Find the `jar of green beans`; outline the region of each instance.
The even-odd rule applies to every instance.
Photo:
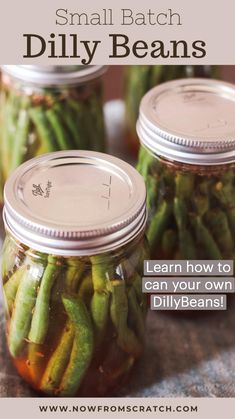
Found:
[[[158,259],[187,259],[191,260],[204,259],[235,259],[235,126],[234,122],[235,104],[235,86],[214,80],[196,79],[182,79],[176,81],[168,82],[149,91],[142,99],[137,129],[141,144],[139,155],[138,168],[145,180],[147,191],[147,206],[149,210],[149,216],[147,234],[151,251],[152,257]]]
[[[144,233],[146,220],[146,192],[143,179],[136,170],[121,160],[101,153],[82,151],[48,153],[28,161],[15,170],[6,183],[5,190],[4,220],[7,233],[3,248],[2,261],[2,276],[6,315],[6,330],[9,353],[20,375],[36,390],[51,396],[99,396],[112,393],[114,387],[121,384],[143,352],[147,307],[146,296],[142,293],[141,280],[144,259],[148,257],[148,247]]]
[[[21,163],[35,156],[48,152],[71,149],[79,149],[105,151],[105,134],[102,101],[102,75],[105,70],[105,66],[36,66],[26,65],[22,66],[4,65],[2,69],[2,78],[0,98],[0,148],[1,152],[0,167],[2,183],[6,180],[10,173]]]
[[[135,65],[127,67],[125,77],[124,95],[125,97],[125,113],[126,135],[126,139],[130,149],[135,155],[138,153],[139,145],[138,137],[136,134],[136,124],[138,116],[140,101],[147,91],[161,83],[176,79],[188,77],[203,77],[208,78],[215,77],[213,78],[219,77],[218,67],[214,66],[188,65],[189,66],[181,65]]]

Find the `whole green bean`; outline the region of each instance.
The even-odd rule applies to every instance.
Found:
[[[93,331],[90,317],[86,307],[82,300],[78,297],[75,298],[63,296],[62,299],[67,314],[75,329],[75,335],[71,353],[69,362],[62,378],[59,389],[58,394],[63,397],[75,395],[84,376],[90,364],[93,353]]]
[[[48,330],[49,322],[50,304],[51,290],[54,284],[56,278],[61,270],[60,263],[57,258],[49,255],[48,258],[48,263],[45,269],[40,285],[33,314],[31,326],[28,338],[32,343],[42,344],[44,341]]]

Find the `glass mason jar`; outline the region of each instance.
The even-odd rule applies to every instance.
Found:
[[[141,144],[139,155],[138,170],[145,179],[147,190],[147,206],[149,210],[149,216],[147,232],[152,258],[158,259],[187,259],[191,260],[206,259],[235,259],[235,126],[234,122],[235,104],[235,86],[214,80],[196,79],[182,79],[176,81],[168,82],[149,91],[144,97],[140,106],[140,113],[137,129]]]
[[[7,233],[2,255],[2,274],[7,326],[6,330],[9,352],[20,375],[35,389],[52,396],[86,396],[108,394],[116,385],[121,383],[143,351],[146,312],[147,308],[146,297],[141,290],[141,277],[144,258],[148,257],[148,248],[144,232],[146,220],[146,191],[143,179],[133,167],[118,159],[98,152],[76,151],[67,151],[48,154],[28,161],[15,170],[6,183],[5,192],[4,221]]]
[[[102,81],[101,76],[105,70],[105,66],[90,66],[85,68],[80,66],[35,66],[27,65],[23,66],[5,65],[2,68],[2,78],[0,98],[0,141],[1,157],[0,162],[3,183],[14,169],[23,162],[35,156],[45,153],[59,150],[80,149],[100,151],[105,151],[105,135],[102,96]]]
[[[196,77],[215,78],[219,76],[217,66],[183,65],[133,65],[128,67],[127,65],[125,83],[125,114],[126,136],[127,142],[134,155],[137,154],[139,147],[138,137],[136,133],[136,124],[138,117],[140,101],[145,94],[152,88],[160,84],[161,83],[176,79],[188,77]]]

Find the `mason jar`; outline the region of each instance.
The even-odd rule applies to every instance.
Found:
[[[105,135],[102,96],[102,75],[105,70],[105,66],[61,66],[3,65],[2,70],[2,78],[0,98],[0,144],[1,156],[0,160],[3,183],[14,169],[23,162],[35,156],[45,153],[59,150],[80,149],[100,151],[105,151]]]
[[[235,86],[215,80],[195,79],[183,79],[163,84],[149,91],[144,97],[140,106],[140,112],[137,129],[141,144],[138,165],[138,170],[145,179],[147,190],[147,206],[149,210],[149,216],[147,234],[151,250],[152,257],[158,259],[187,259],[191,260],[204,259],[235,259],[235,125],[234,121],[235,107]]]
[[[126,140],[130,149],[135,156],[138,153],[139,145],[138,137],[136,133],[136,124],[138,117],[139,107],[142,97],[152,88],[160,84],[161,83],[176,79],[188,77],[203,77],[207,78],[218,77],[218,66],[184,65],[134,65],[130,66],[127,66],[125,77],[124,96],[125,94],[125,114],[126,136]]]
[[[145,295],[141,290],[141,278],[144,258],[148,257],[148,247],[144,233],[146,220],[146,191],[143,179],[133,167],[117,158],[96,152],[84,151],[53,152],[30,160],[14,171],[6,183],[5,192],[4,220],[6,232],[2,258],[2,275],[6,315],[6,330],[8,347],[12,360],[21,376],[35,389],[51,396],[89,396],[107,394],[125,378],[142,353],[144,344],[145,320],[147,307]]]

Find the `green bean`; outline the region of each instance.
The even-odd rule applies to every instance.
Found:
[[[19,111],[19,113],[16,131],[14,145],[12,151],[11,170],[13,170],[17,167],[25,160],[25,156],[27,151],[27,144],[29,135],[30,125],[30,119],[27,107],[28,107],[29,101],[28,96],[26,99],[22,101],[21,108]]]
[[[194,240],[192,235],[190,231],[188,230],[183,230],[179,232],[180,249],[179,247],[181,259],[192,260],[198,259],[197,258],[197,252]]]
[[[3,202],[3,192],[2,194],[3,188],[3,183],[4,185],[3,178],[2,168],[0,165],[0,207],[2,202]]]
[[[42,106],[37,106],[30,109],[29,108],[29,113],[30,117],[35,125],[36,128],[43,146],[48,152],[57,151],[58,148],[55,136],[53,131],[46,116],[45,112]]]
[[[128,321],[132,324],[137,336],[140,340],[142,342],[144,341],[145,333],[145,326],[144,317],[141,308],[140,304],[138,303],[136,294],[135,290],[133,286],[131,286],[128,290],[127,294],[128,300],[129,310],[128,317]]]
[[[14,152],[16,140],[15,141],[16,135],[16,129],[19,124],[18,112],[20,111],[20,107],[21,99],[20,94],[17,98],[13,91],[9,91],[5,104],[3,102],[2,107],[4,113],[4,108],[6,109],[5,120],[5,139],[6,143],[5,146],[5,150],[6,154],[4,154],[4,146],[3,149],[3,160],[7,159],[5,163],[7,166],[11,162],[12,154]],[[8,166],[8,171],[10,168]],[[3,131],[4,133],[4,128]]]
[[[173,210],[174,214],[178,229],[180,231],[187,228],[187,218],[188,210],[183,199],[179,198],[180,197],[175,197],[174,199]]]
[[[3,179],[6,179],[8,175],[9,171],[10,152],[9,148],[10,144],[9,137],[9,116],[11,113],[11,105],[6,92],[2,91],[1,94],[1,101],[2,99],[1,108],[2,118],[3,122],[5,121],[2,126],[1,129],[1,161],[2,167],[1,167]],[[15,131],[15,127],[13,125],[14,129]]]
[[[19,259],[19,255],[18,255],[20,252],[18,246],[14,243],[13,242],[12,238],[8,235],[7,235],[4,241],[2,252],[2,260],[1,273],[3,280],[3,281],[7,281],[12,274],[17,264],[18,266]]]
[[[228,220],[226,215],[224,211],[218,208],[216,208],[206,213],[206,219],[212,233],[215,239],[217,244],[222,252],[229,256],[233,255],[234,249],[234,244],[231,232],[229,228]]]
[[[48,119],[54,132],[55,137],[60,150],[68,150],[72,148],[73,148],[68,134],[64,128],[64,127],[57,112],[52,108],[50,108],[50,109],[46,111],[46,116]]]
[[[177,234],[175,230],[171,229],[167,229],[164,233],[162,238],[162,242],[161,244],[163,251],[164,255],[166,255],[166,257],[172,257],[172,256],[177,245]]]
[[[73,139],[75,144],[75,148],[78,149],[83,149],[84,147],[84,142],[83,144],[84,137],[82,140],[82,132],[80,132],[80,124],[79,122],[83,120],[81,119],[77,112],[71,104],[70,99],[66,104],[66,111],[65,109],[66,115],[66,122],[69,127],[71,132],[73,133]]]
[[[191,198],[191,195],[194,188],[194,184],[195,180],[194,175],[187,173],[177,173],[175,178],[176,190],[175,192],[176,196],[181,198],[182,199],[187,199]]]
[[[161,65],[153,65],[155,66],[151,66],[151,73],[150,84],[150,88],[151,88],[159,84],[164,77],[164,74],[165,66]]]
[[[147,205],[148,210],[153,210],[153,209],[156,205],[157,201],[158,185],[158,180],[153,176],[148,175],[146,179],[147,197],[146,203]]]
[[[180,253],[182,258],[185,259],[192,260],[196,259],[196,249],[192,235],[188,228],[187,213],[187,208],[184,203],[182,199],[175,197],[174,202],[174,213],[176,221],[178,227],[179,247]]]
[[[106,288],[107,283],[109,279],[113,277],[113,268],[111,264],[111,260],[109,255],[98,255],[94,256],[91,256],[90,259],[92,266],[92,279],[93,283],[94,291],[103,292]]]
[[[172,214],[172,207],[170,203],[168,203],[164,200],[159,206],[159,207],[154,215],[151,220],[147,231],[147,236],[149,243],[150,249],[153,249],[159,243],[168,224],[170,218]]]
[[[140,307],[144,316],[145,317],[146,317],[148,306],[147,302],[147,298],[146,294],[142,292],[142,279],[140,275],[136,274],[133,279],[133,281],[132,285],[135,291],[137,300]]]
[[[38,382],[40,379],[43,373],[45,360],[44,359],[45,356],[41,349],[40,345],[32,343],[28,343],[28,351],[27,364],[29,369],[30,375],[31,380],[34,382]]]
[[[110,299],[110,294],[105,293],[95,292],[91,300],[90,310],[95,330],[95,336],[96,342],[99,346],[104,337],[108,322],[109,317]]]
[[[117,343],[122,350],[132,355],[137,358],[141,355],[143,347],[142,346],[135,334],[128,326],[127,322],[128,320],[128,301],[125,286],[125,282],[121,280],[112,281],[112,293],[110,313],[111,313],[111,318],[117,332]]]
[[[78,132],[76,124],[76,120],[75,120],[71,110],[70,109],[67,105],[67,103],[58,102],[53,106],[53,110],[58,114],[58,116],[68,131],[70,135],[71,141],[70,140],[71,146],[72,148],[76,148]]]
[[[138,116],[139,104],[142,98],[149,88],[149,78],[151,67],[149,66],[143,65],[141,66],[133,66],[129,67],[130,75],[128,82],[126,86],[126,93],[125,97],[126,103],[126,108],[128,111],[126,115],[127,122],[130,128],[135,130],[136,121]]]
[[[93,322],[95,326],[95,330],[96,340],[98,344],[101,342],[104,336],[108,321],[109,310],[110,304],[110,296],[109,292],[107,288],[107,282],[109,281],[110,269],[110,264],[108,257],[91,256],[92,268],[92,279],[94,292],[93,296],[91,300],[91,306],[90,306]]]
[[[204,250],[206,258],[207,257],[210,259],[218,260],[222,259],[222,255],[216,243],[211,234],[204,224],[199,216],[193,217],[191,217],[191,222],[195,232],[196,238],[199,246],[200,245]]]
[[[59,386],[62,379],[64,373],[69,362],[73,344],[75,334],[75,330],[72,322],[68,320],[65,326],[59,341],[58,345],[49,360],[42,378],[40,385],[40,389],[46,393],[52,395],[56,395],[59,390]]]
[[[83,273],[85,269],[84,263],[82,263],[79,259],[73,258],[68,258],[67,260],[67,264],[68,266],[66,272],[66,276],[65,280],[66,284],[66,291],[76,292]]]
[[[49,323],[50,301],[51,294],[51,290],[54,284],[55,280],[58,275],[60,271],[60,264],[57,259],[58,258],[48,255],[48,264],[45,270],[41,281],[33,314],[31,326],[29,334],[29,340],[34,343],[40,344],[44,343],[45,338],[48,330]]]
[[[208,195],[199,194],[195,194],[192,199],[194,208],[197,214],[202,217],[208,210],[209,208],[209,199]]]
[[[22,266],[16,270],[4,286],[4,296],[6,300],[8,311],[10,315],[12,312],[18,288],[21,280],[26,270],[26,268],[24,265]]]
[[[215,184],[213,190],[212,188],[212,192],[222,206],[225,210],[228,218],[229,224],[233,234],[235,234],[235,191],[231,182],[224,184],[224,183],[220,181]]]
[[[92,277],[91,273],[87,273],[82,280],[79,289],[78,293],[82,300],[88,305],[89,305],[93,294],[93,286]]]
[[[137,169],[144,179],[146,181],[147,181],[148,175],[151,174],[151,169],[155,161],[155,157],[150,153],[142,146],[140,149],[139,154],[139,162],[137,165]]]
[[[25,263],[27,268],[20,282],[16,296],[15,302],[9,329],[9,335],[8,339],[10,352],[13,357],[17,357],[20,356],[26,340],[27,340],[32,318],[32,315],[36,300],[37,296],[38,287],[42,276],[43,271],[42,266],[36,265],[30,261]],[[35,272],[35,267],[37,267],[37,271]]]
[[[59,389],[58,394],[63,397],[75,395],[84,376],[90,364],[93,353],[93,332],[91,320],[89,314],[85,305],[79,297],[75,298],[63,296],[62,299],[65,309],[70,320],[73,324],[75,329],[75,335],[69,362],[62,378]]]
[[[80,103],[76,101],[69,97],[68,102],[68,106],[75,112],[77,121],[77,128],[79,132],[79,136],[77,139],[77,144],[78,148],[83,149],[85,148],[88,149],[90,145],[89,143],[89,139],[87,139],[87,125],[86,127],[87,119],[87,113],[84,104],[80,102]]]
[[[87,110],[86,114],[87,118],[87,127],[89,131],[90,135],[90,141],[92,150],[97,151],[105,151],[105,130],[104,123],[103,108],[99,98],[96,96],[91,96],[87,105]],[[91,141],[93,137],[96,141]]]

